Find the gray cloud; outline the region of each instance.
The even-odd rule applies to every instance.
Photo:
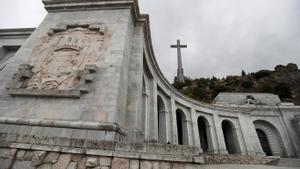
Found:
[[[0,28],[4,28],[31,27],[37,27],[45,16],[46,12],[44,8],[41,0],[4,0],[0,2]]]
[[[176,43],[176,39],[180,38],[182,42],[188,45],[188,49],[183,49],[183,62],[186,76],[193,77],[210,77],[214,76],[221,77],[231,74],[240,74],[241,70],[248,72],[255,71],[261,69],[271,69],[278,64],[286,64],[290,62],[300,64],[300,0],[192,0],[185,1],[181,0],[140,0],[140,5],[142,13],[150,13],[150,18],[153,42],[156,56],[161,69],[167,78],[171,81],[176,74],[177,65],[176,56],[176,50],[169,48],[170,44]],[[46,13],[40,0],[6,0],[0,2],[0,27],[35,27],[39,24]]]
[[[271,69],[278,64],[286,64],[290,62],[300,63],[300,1],[296,0],[228,0],[224,1],[220,0],[191,0],[187,1],[171,0],[164,0],[163,2],[158,0],[140,0],[142,11],[150,13],[152,33],[155,52],[160,66],[162,70],[170,81],[176,73],[176,51],[168,48],[170,43],[175,43],[176,38],[180,37],[189,47],[183,51],[185,75],[192,77],[209,77],[213,76],[222,77],[231,74],[239,74],[243,69],[247,72],[255,71],[259,69]]]

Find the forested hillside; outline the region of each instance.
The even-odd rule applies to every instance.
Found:
[[[211,103],[217,94],[221,92],[237,92],[260,93],[273,93],[279,95],[279,96],[283,102],[292,102],[300,106],[300,71],[296,64],[289,63],[287,66],[279,65],[274,68],[274,70],[262,70],[252,73],[248,73],[241,71],[241,76],[228,76],[225,78],[220,79],[215,77],[209,78],[202,78],[194,79],[186,78],[185,82],[183,83],[174,80],[173,86],[186,95],[200,101]]]

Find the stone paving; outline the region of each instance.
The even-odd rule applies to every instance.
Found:
[[[209,165],[200,165],[202,166],[198,169],[299,169],[299,167],[279,167],[275,166],[261,165],[252,165],[236,164],[223,164],[215,165],[211,164]]]

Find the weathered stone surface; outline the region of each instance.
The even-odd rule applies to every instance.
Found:
[[[46,97],[71,98],[79,98],[80,96],[80,91],[78,90],[53,90],[47,89],[49,90],[43,89],[44,90],[38,89],[33,90],[31,89],[9,89],[8,92],[10,95],[17,96],[33,96]]]
[[[32,160],[34,156],[34,152],[32,151],[27,151],[24,156],[24,160],[27,161],[31,161]]]
[[[163,169],[171,169],[171,164],[168,162],[161,162],[160,164],[160,168]]]
[[[3,167],[0,169],[4,168],[2,169],[10,169],[12,166],[14,162],[14,159],[8,159],[10,158],[6,159],[1,159],[0,161],[0,165],[1,163],[0,167]]]
[[[77,162],[77,163],[81,161],[82,161],[83,156],[80,154],[73,154],[71,155],[71,159],[73,162]]]
[[[77,169],[77,163],[75,162],[70,162],[67,169]]]
[[[97,66],[93,64],[86,64],[84,68],[86,70],[87,70],[92,73],[96,72]]]
[[[201,164],[205,163],[205,161],[203,157],[194,157],[194,162],[196,163],[200,163]]]
[[[10,149],[4,148],[0,148],[0,158],[9,158],[10,156]]]
[[[23,161],[21,160],[24,160],[24,155],[25,157],[26,151],[24,150],[20,150],[17,152],[16,159]]]
[[[102,166],[104,167],[101,167],[101,169],[111,169],[111,167],[106,166]]]
[[[98,166],[96,167],[91,168],[93,169],[102,169],[102,167]]]
[[[261,156],[254,156],[236,155],[215,155],[213,156],[204,156],[203,158],[206,164],[265,164],[269,163],[275,159],[277,158],[272,158]]]
[[[4,166],[5,168],[4,164],[5,166],[5,159],[0,158],[0,169],[5,169]]]
[[[61,154],[57,163],[55,163],[52,167],[52,169],[64,169],[68,167],[69,163],[71,160],[71,155],[69,154]]]
[[[15,161],[15,163],[13,165],[12,169],[35,169],[35,166],[33,165],[31,161]]]
[[[97,164],[97,157],[87,157],[86,162],[86,166],[89,167],[93,167],[97,166],[98,162]]]
[[[100,157],[99,160],[100,164],[99,162],[100,166],[111,166],[112,160],[112,158],[110,157]]]
[[[152,163],[149,161],[142,161],[139,163],[141,163],[140,167],[141,165],[141,169],[152,169]]]
[[[173,163],[172,167],[173,165],[172,169],[185,169],[185,164],[183,163]]]
[[[153,162],[152,163],[152,169],[160,169],[160,163],[157,161]]]
[[[51,152],[47,154],[43,161],[45,163],[56,163],[58,161],[59,157],[59,153],[53,152]]]
[[[39,166],[38,165],[37,169],[51,169],[52,165],[53,164],[43,164]]]
[[[36,166],[41,164],[43,160],[46,155],[46,151],[35,151],[34,154],[32,161],[33,165],[35,165]]]
[[[86,169],[85,163],[86,161],[86,157],[83,157],[78,163],[77,161],[78,165],[77,169]]]
[[[30,73],[29,80],[24,83],[23,87],[27,89],[35,89],[33,90],[41,89],[45,90],[51,89],[55,89],[63,91],[66,89],[75,88],[78,86],[76,79],[79,77],[76,73],[77,70],[84,70],[86,64],[89,71],[94,72],[96,71],[96,65],[92,65],[103,55],[100,55],[103,43],[99,40],[103,38],[103,35],[95,34],[95,31],[92,31],[87,28],[77,27],[74,24],[73,28],[68,28],[64,31],[57,34],[55,33],[50,36],[46,36],[47,40],[41,43],[38,48],[34,48],[31,58],[36,62],[31,62],[32,66],[32,70]],[[99,41],[99,43],[91,43],[94,45],[86,45],[81,41],[91,41],[95,42]],[[74,42],[70,42],[66,40],[71,38],[78,43],[74,44]],[[95,50],[95,47],[97,51],[91,52],[88,56],[86,52]],[[69,55],[65,55],[64,53],[68,49]],[[58,39],[62,39],[57,43],[53,43]],[[50,50],[50,48],[55,48],[55,50]],[[38,65],[35,60],[39,60]],[[44,50],[48,50],[48,52],[44,52]],[[73,33],[75,29],[77,32]],[[74,57],[67,57],[70,55]],[[88,32],[91,34],[86,34]]]
[[[130,168],[128,169],[139,169],[139,160],[130,160]]]
[[[112,163],[111,169],[129,169],[129,159],[119,158],[113,158]]]

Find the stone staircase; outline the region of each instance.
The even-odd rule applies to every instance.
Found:
[[[270,165],[284,167],[293,167],[298,168],[300,169],[300,158],[282,158],[275,160],[268,164]]]

